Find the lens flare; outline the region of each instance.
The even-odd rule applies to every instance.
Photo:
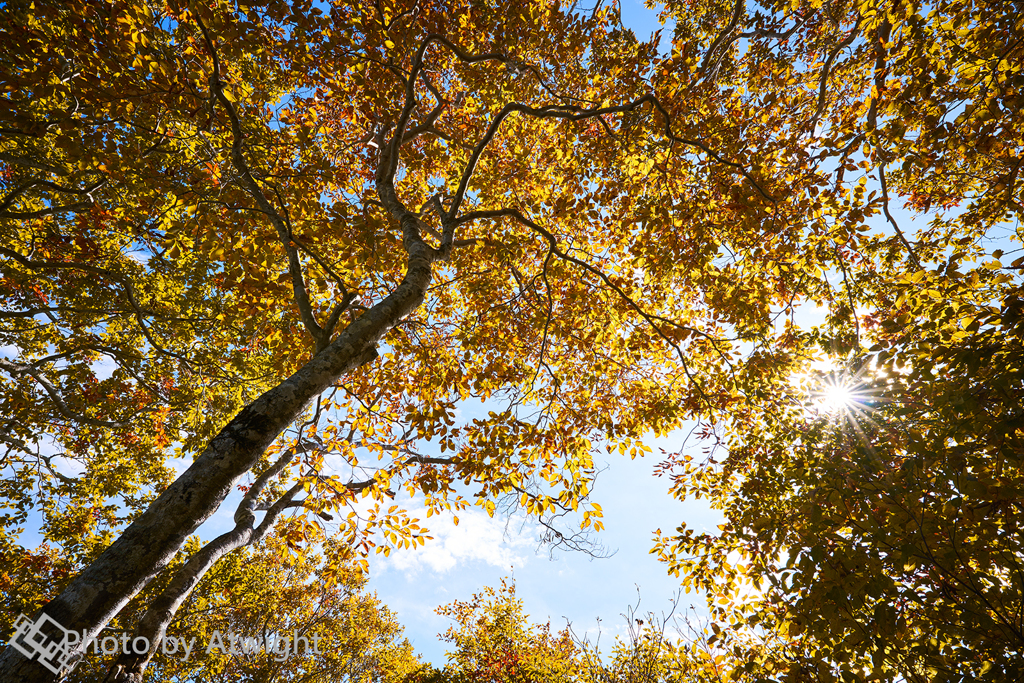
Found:
[[[854,387],[850,382],[829,378],[822,382],[822,386],[816,393],[814,404],[820,410],[827,413],[834,414],[850,410],[858,404],[858,397]]]
[[[794,375],[791,381],[794,387],[805,396],[803,404],[807,418],[824,417],[837,422],[855,421],[868,418],[873,404],[872,395],[866,375],[868,368],[861,368],[854,372],[838,366],[836,362],[830,359],[814,361],[807,371]]]

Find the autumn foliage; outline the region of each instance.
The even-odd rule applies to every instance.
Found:
[[[437,2],[48,2],[7,2],[0,23],[0,484],[0,580],[10,609],[42,609],[69,627],[97,632],[113,619],[159,638],[184,604],[217,596],[211,580],[251,547],[274,548],[267,572],[288,557],[330,587],[352,583],[367,554],[430,542],[428,525],[393,501],[402,490],[416,496],[430,517],[476,506],[492,515],[521,509],[547,526],[548,540],[578,551],[601,526],[602,508],[590,495],[599,455],[645,455],[645,440],[698,422],[708,455],[682,449],[662,458],[675,495],[708,497],[728,518],[717,535],[681,528],[657,535],[655,550],[686,587],[708,593],[715,626],[691,656],[656,648],[661,675],[758,680],[1018,680],[1024,651],[1020,569],[1021,157],[1024,24],[1013,3],[980,0],[672,1],[661,8],[665,36],[637,36],[623,26],[615,2],[588,9],[545,0]],[[514,629],[506,645],[459,666],[514,681],[541,652],[536,676],[558,678],[572,647],[561,636]],[[807,388],[831,372],[856,398],[835,414],[814,409]],[[233,528],[210,541],[187,540],[234,493]],[[8,649],[0,660],[0,680],[43,680],[49,675]],[[124,680],[140,680],[149,662],[137,659],[112,668]],[[38,527],[47,543],[33,551],[18,541],[27,526]],[[307,555],[330,537],[330,555],[314,567]],[[462,611],[498,609],[479,600]]]

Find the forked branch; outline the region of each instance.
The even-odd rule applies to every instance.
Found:
[[[157,649],[180,606],[188,597],[206,573],[225,555],[240,548],[257,543],[264,538],[280,515],[303,489],[301,482],[295,484],[268,509],[262,521],[256,526],[254,513],[258,498],[271,480],[279,475],[292,460],[294,454],[288,450],[269,468],[258,477],[237,508],[234,517],[235,527],[206,544],[177,570],[167,587],[151,604],[135,629],[134,638],[145,637],[151,645],[145,653],[125,652],[120,655],[108,673],[107,681],[141,683],[145,669]]]
[[[222,106],[228,117],[232,134],[230,158],[243,187],[252,198],[261,212],[265,214],[275,229],[287,255],[294,299],[303,325],[314,340],[317,354],[324,350],[330,342],[332,330],[322,327],[317,321],[311,305],[297,250],[293,242],[291,229],[287,217],[274,207],[253,175],[243,152],[243,142],[244,136],[237,108],[224,92],[224,84],[220,78],[220,58],[207,28],[198,15],[193,16],[201,31],[213,64],[209,82],[211,98]],[[337,318],[332,316],[336,323]]]
[[[33,260],[19,253],[1,246],[0,253],[13,259],[26,268],[33,270],[78,270],[108,277],[120,283],[124,288],[125,293],[136,319],[145,338],[157,352],[179,360],[191,369],[192,365],[188,359],[163,347],[154,337],[145,321],[146,315],[151,315],[148,311],[144,310],[137,298],[134,286],[130,278],[112,270],[89,264],[72,261],[45,261]]]
[[[672,320],[652,314],[646,311],[604,272],[590,264],[567,253],[560,248],[556,237],[550,231],[528,218],[516,209],[501,209],[490,211],[479,211],[468,214],[459,219],[460,224],[472,220],[488,218],[510,217],[540,235],[548,242],[550,253],[565,261],[572,263],[597,277],[623,300],[627,306],[643,319],[657,335],[674,350],[686,374],[703,398],[708,399],[702,387],[690,372],[685,353],[678,343],[665,332],[662,325],[672,326],[694,335],[704,337],[717,347],[715,339],[705,333]],[[719,351],[723,358],[728,358]]]

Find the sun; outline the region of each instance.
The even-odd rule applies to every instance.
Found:
[[[793,376],[791,382],[805,397],[804,410],[808,418],[823,417],[839,420],[865,418],[872,407],[871,392],[867,388],[864,375],[868,369],[863,368],[853,374],[831,358],[812,362],[807,370]]]
[[[823,380],[820,387],[816,393],[813,403],[822,412],[833,414],[848,411],[856,406],[859,402],[855,388],[850,381],[841,378],[830,377]]]

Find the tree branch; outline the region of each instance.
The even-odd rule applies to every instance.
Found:
[[[145,637],[151,645],[144,654],[122,653],[115,662],[107,676],[107,680],[128,683],[141,683],[145,669],[163,638],[178,609],[192,592],[206,573],[224,556],[238,549],[261,541],[276,520],[303,488],[302,483],[296,483],[268,509],[261,523],[254,529],[255,517],[252,510],[254,503],[253,489],[262,490],[263,486],[283,469],[291,459],[291,453],[287,453],[260,477],[237,508],[235,515],[235,527],[202,547],[177,571],[167,587],[151,604],[135,629],[134,638]]]
[[[750,174],[742,164],[726,160],[705,145],[697,141],[676,136],[672,130],[672,120],[670,115],[656,96],[651,93],[631,102],[620,105],[583,109],[575,105],[549,105],[542,107],[533,107],[516,103],[506,104],[492,121],[483,137],[474,149],[463,173],[458,187],[446,216],[446,220],[454,220],[466,194],[469,182],[481,155],[495,135],[504,119],[514,112],[538,118],[557,118],[575,122],[601,116],[607,114],[631,112],[649,103],[663,116],[665,122],[662,133],[671,142],[698,148],[718,163],[737,169],[767,201],[776,204],[776,200],[772,198]]]
[[[451,50],[462,62],[471,63],[486,61],[497,61],[505,64],[510,61],[508,57],[499,53],[489,53],[474,55],[465,51],[442,35],[432,33],[426,36],[417,49],[406,84],[405,103],[397,121],[396,128],[387,152],[382,160],[383,175],[392,182],[397,169],[398,150],[405,139],[408,123],[416,104],[415,91],[416,80],[423,69],[423,62],[426,50],[434,42],[441,44]],[[438,97],[439,105],[434,110],[439,115],[440,100]],[[428,114],[428,121],[432,121]]]
[[[67,194],[83,195],[87,196],[107,183],[107,178],[102,178],[90,186],[83,188],[71,188],[62,186],[47,180],[34,180],[23,183],[12,190],[0,203],[0,217],[7,217],[16,218],[21,216],[15,213],[9,213],[5,211],[16,201],[18,197],[34,187],[44,187],[51,190]],[[81,204],[89,206],[88,201],[66,206],[63,210],[71,210]]]
[[[68,419],[92,426],[105,428],[120,429],[128,427],[131,423],[109,421],[92,418],[74,411],[65,403],[58,390],[48,379],[33,366],[14,363],[0,357],[0,367],[14,375],[29,375],[40,384],[49,396],[60,414]]]
[[[705,76],[708,65],[711,58],[719,47],[735,29],[745,11],[746,5],[746,0],[736,0],[731,18],[728,24],[718,35],[706,52],[698,71],[701,77]]]
[[[884,165],[880,165],[878,170],[883,201],[883,210],[888,222],[892,225],[898,237],[907,249],[909,256],[919,271],[922,267],[913,247],[907,239],[895,220],[889,210],[889,198],[887,188]]]
[[[458,224],[471,220],[482,218],[510,217],[542,236],[549,244],[550,251],[563,260],[573,263],[596,276],[610,288],[636,313],[676,352],[685,373],[703,398],[708,399],[700,383],[694,378],[689,369],[685,354],[680,346],[666,334],[658,322],[664,323],[706,338],[713,342],[717,341],[707,334],[665,318],[647,313],[619,286],[604,273],[590,264],[570,255],[559,248],[556,237],[549,231],[528,218],[516,209],[502,209],[498,210],[473,212],[459,219]]]
[[[42,209],[34,211],[20,212],[0,211],[0,218],[17,219],[28,219],[37,218],[89,208],[92,204],[91,202],[75,202],[75,203]]]
[[[209,84],[212,96],[224,109],[229,119],[232,136],[230,157],[244,187],[275,228],[287,254],[295,301],[305,328],[314,339],[317,354],[329,344],[329,337],[317,322],[312,310],[296,249],[292,244],[291,230],[286,219],[272,205],[255,179],[244,157],[242,146],[244,135],[236,108],[223,91],[224,85],[219,77],[220,63],[217,51],[206,27],[199,16],[195,13],[194,18],[200,29],[213,63]]]
[[[25,267],[34,270],[57,269],[76,269],[109,277],[122,284],[134,314],[143,334],[155,350],[162,354],[178,359],[191,369],[192,365],[189,359],[166,349],[154,338],[144,320],[146,312],[140,305],[136,297],[133,283],[129,278],[109,269],[73,261],[40,261],[32,260],[19,253],[4,247],[0,247],[0,254],[7,255]]]

